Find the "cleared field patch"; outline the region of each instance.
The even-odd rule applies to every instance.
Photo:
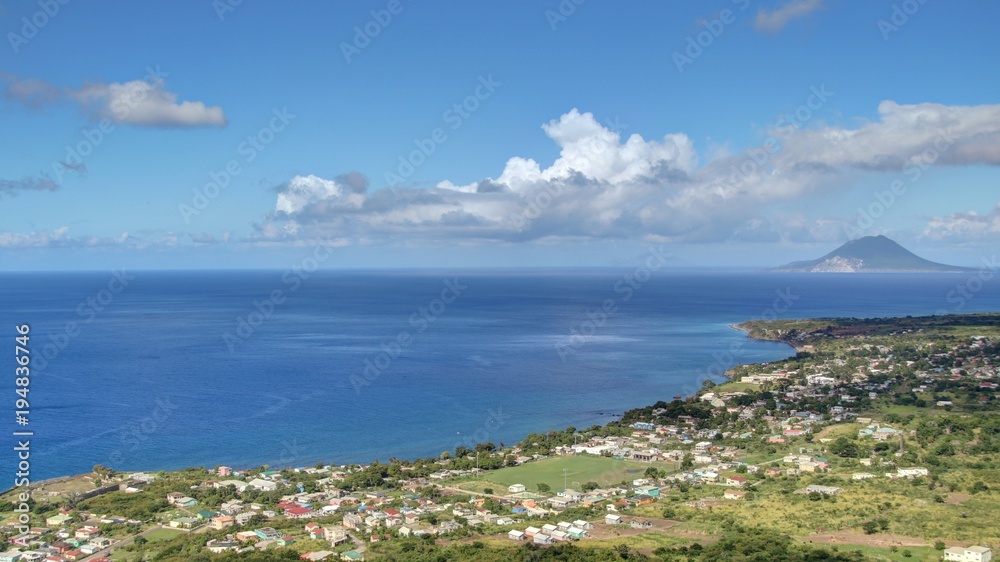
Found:
[[[162,541],[168,541],[179,536],[186,534],[184,531],[166,528],[163,528],[152,531],[144,536],[151,542]]]
[[[538,482],[548,484],[552,491],[561,491],[564,486],[564,468],[566,485],[570,488],[579,490],[586,482],[594,482],[603,487],[641,478],[649,466],[668,468],[661,463],[645,463],[617,460],[611,458],[585,455],[573,455],[575,456],[555,457],[531,462],[515,467],[510,467],[489,472],[487,476],[489,480],[505,487],[514,484],[524,484],[528,491],[536,491]],[[496,492],[505,493],[505,489]]]
[[[859,551],[875,560],[901,562],[905,561],[918,562],[940,561],[942,556],[941,552],[926,545],[926,541],[917,538],[894,535],[868,535],[847,531],[810,536],[800,539],[804,542],[813,543],[836,547],[841,553]]]

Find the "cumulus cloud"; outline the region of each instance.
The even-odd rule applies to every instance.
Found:
[[[955,213],[946,216],[932,217],[924,229],[923,236],[934,241],[946,240],[959,241],[982,240],[1000,241],[1000,202],[993,209],[983,215],[974,211]]]
[[[882,101],[878,108],[880,121],[865,124],[856,129],[833,127],[799,132],[783,153],[782,159],[793,162],[798,166],[836,169],[847,167],[874,170],[901,170],[911,165],[925,164],[929,160],[943,164],[1000,164],[1000,105],[962,106],[951,106],[929,103],[903,105],[890,101]]]
[[[97,84],[88,84],[71,94],[91,116],[95,120],[108,119],[116,123],[144,127],[177,127],[182,128],[205,127],[224,127],[228,123],[220,106],[208,107],[202,102],[178,101],[178,95],[165,90],[162,80],[150,81],[137,80],[124,83]]]
[[[285,215],[293,215],[302,213],[308,207],[315,211],[317,207],[324,211],[342,209],[340,210],[358,209],[364,201],[363,191],[357,191],[358,183],[350,184],[350,179],[345,180],[349,183],[341,183],[336,180],[326,180],[313,175],[303,177],[297,176],[290,181],[277,188],[278,193],[275,212]],[[367,186],[366,179],[361,185]]]
[[[41,80],[17,77],[9,74],[0,75],[0,79],[4,84],[4,96],[6,100],[19,103],[33,109],[60,102],[73,102],[93,120],[109,119],[112,123],[140,127],[192,128],[197,127],[224,127],[228,123],[223,111],[219,106],[209,106],[199,101],[179,101],[179,95],[165,89],[164,73],[158,70],[151,69],[143,79],[120,83],[90,82],[76,89],[58,88]]]
[[[443,180],[430,189],[402,188],[367,191],[367,181],[352,175],[328,179],[315,176],[296,176],[278,188],[274,210],[256,228],[256,240],[290,243],[304,238],[335,237],[366,243],[376,240],[411,240],[415,238],[478,239],[512,241],[588,238],[630,238],[680,242],[717,242],[731,239],[834,241],[846,233],[843,222],[832,218],[810,221],[794,216],[763,217],[774,203],[795,199],[812,192],[849,188],[856,176],[872,170],[903,170],[913,165],[1000,164],[1000,106],[901,105],[887,100],[879,105],[879,119],[851,128],[825,126],[798,128],[778,125],[763,133],[776,149],[767,154],[758,146],[739,153],[714,151],[715,157],[702,164],[690,138],[680,132],[648,140],[636,134],[624,136],[598,123],[592,114],[574,109],[541,127],[560,149],[559,157],[546,167],[531,158],[511,157],[497,176],[462,185]]]
[[[823,0],[793,0],[772,11],[768,11],[763,8],[759,9],[754,22],[755,28],[759,31],[770,33],[778,33],[791,21],[805,17],[823,8]]]

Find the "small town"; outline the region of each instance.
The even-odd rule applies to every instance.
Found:
[[[795,347],[796,356],[772,364],[734,366],[720,385],[707,379],[698,394],[630,411],[609,425],[532,434],[513,446],[485,443],[443,452],[435,458],[353,465],[238,469],[225,466],[168,472],[119,473],[97,465],[92,474],[41,483],[32,493],[31,527],[19,530],[13,500],[6,501],[6,548],[0,561],[285,560],[452,560],[550,559],[613,560],[692,560],[747,559],[756,552],[772,552],[771,560],[943,560],[989,562],[1000,535],[989,515],[1000,503],[1000,427],[997,366],[1000,355],[1000,318],[996,314],[902,319],[751,322],[738,326],[754,338],[784,341]],[[739,551],[742,558],[719,557],[726,551]]]

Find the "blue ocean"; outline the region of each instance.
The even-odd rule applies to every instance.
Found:
[[[201,466],[306,466],[321,461],[336,464],[428,456],[479,442],[512,443],[532,432],[607,423],[627,409],[693,393],[705,378],[715,378],[733,364],[777,360],[793,353],[785,344],[751,341],[728,325],[751,319],[833,316],[872,317],[1000,310],[1000,282],[971,274],[856,275],[664,270],[656,272],[610,269],[303,271],[149,271],[0,274],[3,298],[0,314],[8,344],[7,422],[7,454],[0,455],[0,466],[12,478],[16,468],[13,431],[31,430],[31,480],[88,472],[97,463],[118,470],[154,470]],[[15,424],[15,325],[29,324],[32,368],[27,427]]]

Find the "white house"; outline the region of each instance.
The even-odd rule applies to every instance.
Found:
[[[806,488],[807,493],[817,493],[829,495],[835,495],[841,493],[841,488],[837,487],[826,486],[818,485],[811,485]]]
[[[535,544],[546,545],[550,545],[553,543],[553,539],[549,536],[541,533],[538,533],[533,536],[533,541]]]
[[[240,545],[238,542],[229,540],[213,540],[208,541],[205,546],[212,552],[217,554],[229,551],[239,551]]]
[[[513,484],[508,487],[508,491],[511,493],[522,493],[526,491],[526,486],[522,484]]]
[[[227,480],[218,481],[213,484],[213,487],[217,489],[222,488],[229,486],[233,486],[238,492],[243,492],[248,487],[248,483],[241,480],[229,479]]]
[[[256,478],[247,483],[247,487],[257,489],[263,491],[273,491],[277,489],[277,483],[270,481]]]
[[[620,525],[622,522],[622,517],[619,515],[611,514],[606,515],[604,520],[605,524],[610,525]]]
[[[945,550],[943,559],[946,561],[965,562],[990,562],[992,559],[992,552],[990,548],[979,546],[971,546],[966,548],[956,547],[952,547]]]
[[[560,530],[554,530],[550,535],[553,540],[561,542],[567,542],[570,540],[570,536],[567,532]]]
[[[512,530],[508,532],[508,538],[512,540],[521,541],[526,539],[526,536],[524,532],[519,530]]]
[[[919,476],[927,476],[929,473],[928,469],[923,467],[909,467],[905,468],[897,468],[897,476],[902,477],[911,478]]]

